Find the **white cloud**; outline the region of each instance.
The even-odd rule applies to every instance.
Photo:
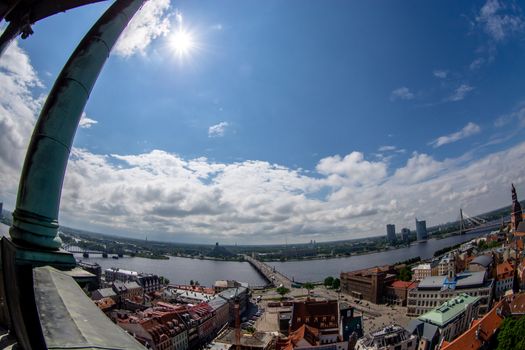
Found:
[[[83,112],[81,118],[79,122],[79,127],[87,129],[94,125],[98,123],[99,122],[95,120],[88,117],[87,116],[85,112]]]
[[[392,151],[396,150],[397,148],[396,146],[388,145],[384,145],[386,146],[382,146],[378,148],[378,150],[379,152]]]
[[[518,126],[523,127],[525,126],[525,105],[522,103],[519,107],[510,113],[499,116],[494,122],[494,126],[500,128],[510,123],[516,123]]]
[[[459,131],[451,134],[442,136],[430,142],[429,144],[436,148],[440,147],[444,145],[449,144],[479,133],[482,129],[478,125],[470,121],[466,126]]]
[[[461,84],[454,92],[454,93],[446,99],[449,101],[455,101],[453,102],[459,101],[464,99],[468,93],[474,89],[475,88],[467,84]]]
[[[409,184],[416,183],[430,178],[437,175],[445,169],[444,163],[435,160],[430,156],[426,154],[422,154],[414,153],[405,166],[396,170],[394,174],[394,179],[402,183]]]
[[[456,219],[459,206],[472,215],[510,204],[510,183],[514,182],[520,193],[525,193],[525,165],[515,159],[525,159],[525,142],[477,160],[467,159],[437,160],[426,154],[414,153],[403,166],[394,167],[386,161],[369,161],[362,152],[351,152],[344,156],[335,155],[321,159],[316,166],[317,172],[308,172],[258,160],[251,160],[228,163],[213,162],[205,158],[186,159],[176,154],[158,150],[140,154],[105,155],[74,148],[68,164],[62,195],[60,220],[62,224],[95,231],[139,237],[145,234],[154,239],[194,242],[263,243],[280,241],[286,233],[290,242],[307,241],[313,236],[321,240],[347,239],[382,234],[382,224],[393,222],[400,226],[413,227],[413,216],[426,219],[429,225]],[[3,176],[0,197],[9,209],[13,208],[23,159],[37,114],[41,107],[41,98],[33,95],[38,79],[25,53],[15,44],[9,48],[12,54],[29,63],[20,65],[20,61],[0,68],[0,172]]]
[[[447,77],[448,75],[448,71],[446,70],[434,70],[433,73],[434,76],[438,78],[443,79]]]
[[[42,103],[41,98],[33,96],[32,89],[43,86],[30,62],[28,55],[18,46],[18,42],[14,40],[8,48],[0,61],[0,164],[0,172],[4,181],[0,189],[0,198],[16,192],[16,188],[24,157],[24,153],[27,148],[29,140],[37,115]]]
[[[484,64],[485,60],[484,58],[477,58],[469,65],[469,69],[472,70],[476,70],[478,69]]]
[[[391,101],[400,100],[410,100],[414,98],[416,96],[406,87],[401,87],[396,89],[391,92],[390,99]]]
[[[477,23],[482,26],[485,32],[490,38],[496,42],[502,41],[510,35],[514,33],[522,32],[524,28],[524,22],[523,17],[515,5],[513,4],[496,0],[487,0],[476,18]]]
[[[229,123],[224,121],[217,124],[213,125],[208,128],[208,137],[222,137],[225,135],[226,129],[229,125]]]
[[[117,42],[112,52],[118,55],[126,57],[139,53],[143,55],[151,42],[158,37],[165,36],[170,32],[170,24],[169,17],[172,15],[170,11],[170,0],[148,0],[133,18],[128,25]]]
[[[354,151],[342,158],[338,155],[324,158],[320,160],[316,168],[319,173],[327,176],[327,182],[331,185],[336,186],[344,184],[368,185],[380,182],[387,175],[387,166],[385,162],[373,162],[365,160],[363,153]]]
[[[406,151],[405,149],[401,149],[396,146],[390,145],[383,145],[385,146],[380,146],[378,149],[379,152],[390,152],[401,153],[405,153]]]

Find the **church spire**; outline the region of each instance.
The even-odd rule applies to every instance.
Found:
[[[511,185],[512,189],[512,197],[511,218],[511,228],[515,231],[516,231],[519,224],[522,220],[522,209],[520,203],[517,198],[516,190],[513,184]]]

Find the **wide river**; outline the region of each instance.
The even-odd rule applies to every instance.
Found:
[[[212,286],[215,280],[230,279],[247,282],[251,285],[263,285],[266,281],[246,262],[228,262],[172,257],[168,260],[156,260],[134,257],[126,257],[118,259],[106,259],[94,256],[84,260],[79,254],[78,258],[88,262],[95,262],[101,265],[102,269],[114,267],[136,271],[161,275],[169,279],[173,283],[188,284],[191,280],[198,281],[202,285]],[[333,259],[280,262],[273,262],[267,263],[287,276],[301,282],[310,281],[320,281],[329,276],[339,276],[340,272],[356,270],[373,266],[390,264],[419,256],[423,259],[432,257],[435,251],[450,246],[464,242],[491,230],[484,229],[460,236],[455,236],[437,240],[431,239],[424,243],[415,243],[408,247],[363,255]],[[7,234],[8,227],[0,223],[0,230],[2,234]]]

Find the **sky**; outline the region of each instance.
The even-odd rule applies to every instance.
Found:
[[[460,207],[470,216],[511,204],[510,187],[514,182],[520,199],[525,192],[525,11],[523,2],[504,1],[273,1],[189,1],[149,0],[127,27],[114,48],[90,96],[74,142],[64,182],[59,220],[64,225],[105,233],[175,242],[249,244],[343,240],[385,234],[387,224],[414,229],[414,218],[425,219],[428,227],[458,219]],[[14,42],[0,59],[0,199],[6,209],[14,209],[19,176],[34,123],[55,80],[76,45],[111,3],[103,2],[62,13],[34,24],[32,37]]]

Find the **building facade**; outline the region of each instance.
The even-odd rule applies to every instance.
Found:
[[[438,276],[428,277],[422,280],[416,288],[412,289],[408,292],[407,311],[407,315],[412,317],[419,316],[429,311],[462,293],[475,297],[480,297],[479,313],[484,314],[489,310],[493,299],[494,279],[487,278],[486,272],[465,272],[452,277],[448,276]]]
[[[367,300],[373,303],[380,304],[383,300],[385,286],[394,281],[396,276],[395,272],[391,266],[384,266],[382,267],[378,267],[350,272],[344,272],[340,274],[341,286],[341,291],[355,298]]]
[[[426,222],[425,220],[419,221],[418,221],[416,217],[415,221],[416,225],[416,230],[417,240],[419,241],[423,241],[427,240],[427,233]]]
[[[405,242],[409,242],[410,238],[410,229],[406,228],[402,228],[401,231],[401,237],[404,243]]]
[[[454,255],[450,253],[445,256],[439,261],[438,266],[438,275],[443,276],[447,275],[451,272],[456,272],[456,260]]]
[[[420,264],[412,268],[412,280],[417,281],[423,280],[425,278],[433,276],[437,276],[439,271],[437,262],[433,261],[429,263]]]
[[[437,345],[443,341],[451,341],[468,329],[473,319],[478,319],[479,304],[480,298],[470,296],[463,293],[411,321],[407,328],[411,333],[418,336],[419,340],[419,348],[428,349],[434,349]]]
[[[506,291],[513,289],[514,283],[514,267],[507,261],[504,262],[496,266],[496,276],[495,297],[498,299],[504,295]]]
[[[391,243],[391,244],[396,242],[396,238],[395,225],[393,224],[387,224],[386,227],[387,235],[386,237],[388,242]]]

